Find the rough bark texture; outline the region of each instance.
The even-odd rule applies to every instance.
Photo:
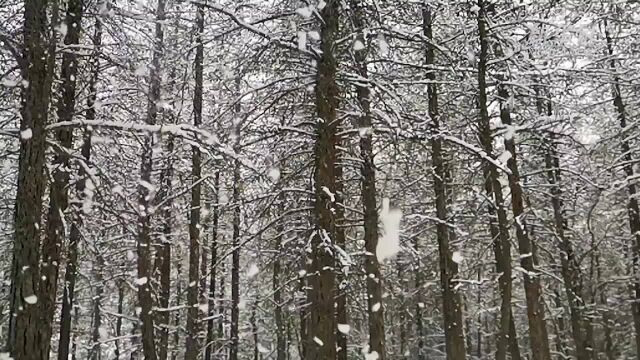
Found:
[[[493,240],[493,248],[496,261],[496,269],[499,274],[499,288],[501,300],[499,330],[497,337],[497,346],[495,356],[497,360],[505,360],[508,348],[513,358],[519,358],[519,350],[516,340],[511,308],[512,288],[511,244],[510,240],[507,215],[504,205],[504,197],[498,169],[492,164],[484,162],[483,171],[485,192],[488,198],[494,200],[488,202],[489,226],[490,234]],[[478,23],[480,42],[481,47],[478,62],[479,107],[480,111],[479,122],[479,135],[482,147],[487,155],[495,158],[488,109],[487,81],[488,37],[486,25],[484,0],[478,0],[478,5],[481,9],[478,13]]]
[[[336,146],[338,142],[337,130],[339,126],[336,116],[336,111],[338,104],[338,89],[336,81],[337,63],[334,55],[336,37],[338,33],[339,1],[329,0],[320,12],[322,20],[321,33],[321,45],[322,55],[318,62],[315,92],[316,96],[316,111],[317,115],[315,157],[315,194],[314,215],[315,227],[311,242],[311,262],[308,281],[308,301],[309,305],[307,322],[305,360],[336,359],[336,324],[334,293],[335,289],[335,259],[334,255],[335,227],[335,214],[330,210],[336,207],[334,195],[336,191],[336,161],[337,153]]]
[[[155,144],[155,140],[152,135],[146,135],[142,151],[141,176],[139,191],[139,232],[137,242],[137,247],[138,299],[140,310],[143,352],[146,360],[157,360],[157,354],[155,330],[154,325],[155,321],[153,311],[153,298],[151,292],[151,278],[152,274],[151,255],[152,242],[151,237],[151,201],[154,195],[150,189],[153,164],[153,153],[152,149]],[[161,61],[163,54],[163,23],[165,19],[165,0],[158,0],[156,12],[156,21],[152,61],[150,69],[148,103],[146,123],[150,125],[156,125],[158,114],[157,102],[160,98],[161,82]]]
[[[46,142],[45,130],[50,92],[50,72],[54,70],[48,67],[46,41],[48,0],[26,0],[24,4],[24,20],[23,35],[24,39],[23,62],[29,65],[22,68],[22,77],[29,85],[22,88],[21,109],[21,132],[17,189],[14,218],[15,240],[12,266],[10,312],[16,316],[10,316],[7,349],[12,357],[18,360],[32,360],[48,359],[49,345],[40,339],[39,328],[47,325],[41,323],[41,318],[50,316],[41,312],[44,308],[39,301],[40,265],[40,223],[42,211],[42,199],[46,184],[44,169]]]
[[[640,208],[638,204],[637,193],[637,187],[633,180],[629,180],[627,186],[628,199],[627,208],[629,223],[632,239],[632,265],[633,291],[632,313],[634,321],[636,350],[637,359],[640,359],[640,281],[638,277],[640,257]],[[620,79],[616,72],[617,68],[616,62],[614,56],[614,48],[613,40],[608,30],[606,20],[604,26],[608,54],[611,58],[609,66],[613,74],[613,79],[612,90],[614,98],[614,106],[616,110],[621,129],[626,130],[628,125],[627,118],[627,110],[621,92]],[[628,179],[633,179],[635,172],[633,166],[634,162],[630,146],[628,140],[623,140],[620,145],[624,161],[623,169]],[[626,139],[626,135],[621,137]]]
[[[448,359],[466,359],[465,341],[462,314],[462,300],[459,293],[455,290],[458,273],[458,264],[453,261],[451,248],[449,243],[451,236],[449,221],[447,198],[447,191],[445,181],[448,177],[446,160],[443,153],[440,124],[441,120],[438,110],[438,101],[436,79],[434,70],[428,70],[427,77],[430,82],[427,88],[429,106],[429,114],[433,129],[431,144],[436,215],[439,221],[436,225],[439,256],[440,278],[443,295],[442,301],[443,307],[446,352]],[[422,10],[424,35],[429,39],[433,39],[433,14],[430,6],[424,2]],[[426,67],[433,67],[435,63],[435,52],[434,47],[428,44],[426,52]]]
[[[93,312],[91,342],[91,347],[89,351],[89,356],[91,360],[99,360],[102,358],[101,354],[100,329],[102,322],[101,305],[104,289],[101,285],[104,279],[102,274],[104,263],[104,259],[101,254],[97,254],[97,259],[95,273],[95,279],[97,286],[95,286],[95,294],[93,297]]]
[[[73,145],[73,128],[62,128],[56,131],[55,136],[60,146],[56,151],[53,162],[53,182],[50,187],[50,200],[47,221],[46,233],[42,249],[40,295],[42,319],[39,328],[39,336],[44,355],[49,358],[53,319],[56,308],[57,283],[62,250],[64,245],[65,231],[65,215],[68,205],[68,192],[70,164],[69,160]],[[72,121],[75,109],[77,62],[77,54],[73,51],[64,51],[61,68],[62,96],[57,105],[57,114],[59,122]],[[79,40],[82,12],[82,3],[78,0],[70,0],[67,5],[65,23],[68,30],[64,39],[65,46],[73,46],[78,44]]]
[[[376,256],[376,250],[378,242],[378,216],[376,196],[376,179],[373,148],[373,134],[370,103],[370,93],[369,84],[356,84],[356,94],[361,113],[358,119],[358,125],[360,129],[360,152],[363,162],[360,168],[361,182],[361,193],[364,215],[364,236],[366,255],[365,262],[369,335],[369,351],[377,353],[380,360],[384,360],[386,356],[385,345],[384,312],[382,293],[382,277],[378,260]],[[364,34],[366,26],[366,14],[364,1],[352,0],[351,5],[354,12],[353,17],[354,27],[357,32],[357,41],[367,44]],[[361,50],[355,50],[355,61],[358,74],[364,79],[368,79],[367,60],[367,49],[365,45]],[[379,309],[373,312],[374,306]]]
[[[192,164],[191,175],[192,179],[189,233],[190,242],[189,251],[189,281],[187,295],[187,327],[185,360],[195,360],[198,354],[199,344],[198,340],[199,328],[198,314],[199,286],[200,237],[201,193],[201,156],[199,147],[194,145],[192,149]],[[197,30],[196,35],[195,84],[193,105],[194,109],[194,127],[198,128],[202,122],[203,84],[203,48],[202,35],[204,27],[204,8],[200,4],[197,8],[196,23]]]

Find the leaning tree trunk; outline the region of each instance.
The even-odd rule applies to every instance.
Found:
[[[151,202],[153,195],[151,188],[151,180],[153,165],[153,148],[155,141],[153,133],[145,136],[142,152],[141,177],[139,189],[140,196],[139,201],[140,208],[139,213],[139,232],[137,241],[138,303],[139,301],[142,336],[142,343],[145,360],[157,360],[157,355],[153,308],[153,300],[151,292],[151,278],[152,274],[151,255],[152,242],[151,237]],[[159,0],[157,4],[155,34],[151,66],[146,125],[156,125],[158,114],[157,102],[160,98],[161,82],[161,61],[163,54],[163,46],[164,36],[162,27],[165,20],[165,0]]]
[[[201,173],[201,154],[198,146],[192,145],[192,178],[191,201],[189,232],[190,243],[189,250],[189,281],[187,295],[187,324],[185,360],[195,360],[198,354],[199,345],[198,341],[199,327],[198,315],[199,281],[200,241]],[[196,37],[195,84],[193,104],[194,108],[194,127],[198,128],[202,122],[203,86],[203,48],[202,35],[204,27],[204,9],[203,5],[198,5],[196,19],[197,32]]]
[[[500,174],[497,167],[485,161],[483,171],[485,192],[488,198],[494,201],[488,201],[489,228],[493,243],[494,254],[496,261],[496,269],[499,274],[499,290],[501,299],[499,329],[497,337],[497,347],[495,356],[497,360],[505,360],[508,347],[513,359],[520,357],[513,321],[511,305],[512,289],[511,245],[509,233],[507,213],[504,206],[505,201],[500,180]],[[480,115],[478,119],[479,136],[482,147],[487,156],[495,158],[488,109],[487,82],[488,38],[483,0],[478,0],[478,4],[481,9],[478,13],[478,25],[481,49],[478,61],[478,78]]]
[[[640,281],[638,277],[640,257],[640,211],[637,198],[637,187],[633,180],[628,180],[627,188],[628,198],[627,209],[631,234],[633,238],[632,247],[632,258],[633,290],[632,314],[634,319],[636,352],[637,359],[640,359]],[[610,59],[610,68],[613,74],[613,79],[612,90],[614,98],[614,104],[622,131],[626,130],[628,125],[627,120],[627,110],[621,94],[620,78],[617,74],[617,65],[614,56],[613,41],[607,27],[607,23],[605,20],[604,26],[607,48]],[[626,136],[620,136],[625,139],[621,142],[621,146],[624,162],[623,168],[627,179],[633,179],[635,172],[633,166],[633,162],[632,154],[629,142]]]
[[[517,155],[514,136],[504,136],[505,149],[511,155],[507,161],[509,187],[511,194],[511,206],[516,225],[516,235],[520,257],[520,263],[524,271],[524,284],[527,307],[527,314],[529,326],[529,335],[533,360],[551,360],[546,323],[544,305],[542,297],[542,291],[539,277],[536,273],[532,242],[525,226],[524,199],[517,161]],[[500,118],[504,126],[513,127],[509,104],[509,92],[504,83],[507,79],[500,73],[498,77],[498,97],[500,104]],[[483,0],[479,0],[479,20],[484,59],[486,77],[486,57],[490,40],[486,28],[486,22],[487,10]],[[500,54],[501,50],[497,47],[496,54]]]
[[[445,181],[448,177],[447,172],[447,166],[442,147],[442,140],[440,136],[441,129],[440,125],[441,121],[439,114],[436,79],[434,70],[428,70],[427,77],[430,81],[427,88],[429,116],[433,127],[433,133],[430,141],[434,171],[433,175],[436,213],[438,220],[436,225],[439,255],[440,277],[443,294],[442,298],[447,359],[465,359],[466,355],[463,323],[462,316],[462,300],[459,293],[455,290],[458,273],[458,264],[453,261],[452,252],[449,244],[451,236],[448,211],[447,192]],[[425,2],[422,9],[424,34],[427,39],[433,40],[433,14],[430,6]],[[435,49],[429,42],[426,52],[426,66],[433,68],[435,64]]]
[[[57,283],[61,258],[60,254],[64,246],[65,226],[65,215],[68,205],[68,194],[70,159],[73,146],[73,127],[64,127],[57,130],[55,135],[60,147],[56,151],[54,159],[53,182],[50,187],[50,201],[47,219],[46,235],[43,243],[40,291],[41,310],[44,318],[39,327],[41,345],[44,349],[43,353],[48,360],[52,333],[53,318],[56,308]],[[75,51],[64,51],[61,69],[62,95],[57,107],[58,122],[67,122],[72,120],[75,111],[76,83],[78,59]],[[70,0],[67,5],[65,24],[68,30],[63,41],[66,46],[74,46],[78,44],[81,30],[82,4],[81,0]]]
[[[315,194],[314,215],[315,227],[311,241],[311,262],[308,281],[308,314],[306,335],[305,360],[336,359],[336,323],[334,295],[335,287],[335,260],[334,256],[335,226],[335,215],[331,209],[335,208],[336,178],[336,165],[339,122],[336,115],[338,104],[338,87],[336,82],[337,62],[335,56],[336,38],[338,34],[339,13],[339,2],[335,0],[328,0],[323,8],[319,11],[322,21],[320,38],[322,54],[318,62],[315,88],[316,98],[315,103],[318,120],[316,124],[315,167],[314,177],[315,185]]]
[[[43,310],[38,303],[40,276],[40,223],[42,211],[42,201],[46,184],[46,178],[44,172],[46,141],[45,130],[50,93],[50,81],[52,68],[48,68],[46,42],[48,0],[25,0],[24,5],[24,25],[23,29],[24,43],[21,74],[29,85],[22,89],[21,110],[19,166],[14,218],[15,239],[12,266],[12,279],[10,299],[10,312],[16,316],[10,316],[7,349],[12,357],[18,360],[38,360],[48,358],[49,345],[39,341],[39,328],[48,325],[41,322],[40,310]],[[45,318],[49,318],[49,314],[43,314]]]
[[[369,352],[378,354],[378,359],[382,360],[386,359],[385,342],[383,294],[383,281],[376,252],[378,241],[378,214],[376,198],[376,179],[373,148],[373,134],[370,104],[370,85],[365,83],[356,83],[356,94],[361,113],[358,119],[358,125],[362,130],[360,140],[360,154],[363,161],[360,168],[361,182],[361,192],[364,215],[364,236],[366,255],[365,263],[367,294],[367,309],[369,332]],[[357,40],[364,45],[366,41],[364,32],[367,27],[365,5],[362,1],[352,0],[351,5],[354,12],[353,17],[354,26],[357,33]],[[368,79],[367,58],[367,50],[365,45],[361,49],[355,49],[355,63],[358,74],[363,79]]]

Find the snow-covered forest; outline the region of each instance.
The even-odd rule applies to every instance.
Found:
[[[221,360],[578,359],[640,359],[640,141],[640,59],[640,2],[633,0],[0,0],[0,359],[31,360]]]

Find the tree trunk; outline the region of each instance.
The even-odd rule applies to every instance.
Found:
[[[52,333],[53,318],[56,308],[57,282],[61,258],[60,254],[64,245],[65,230],[64,223],[65,213],[68,206],[68,191],[70,163],[69,159],[73,146],[73,128],[60,128],[55,134],[60,146],[56,151],[53,162],[53,182],[50,188],[50,201],[47,219],[47,226],[42,251],[40,291],[41,310],[44,318],[39,326],[41,346],[45,349],[43,353],[48,360]],[[64,51],[61,68],[62,90],[62,96],[57,105],[58,122],[72,121],[75,109],[76,76],[78,63],[76,53],[72,51]],[[67,5],[65,24],[68,30],[63,41],[68,46],[78,45],[81,30],[82,4],[79,0],[70,0]]]
[[[318,120],[316,125],[315,166],[314,178],[315,184],[315,196],[314,213],[315,227],[311,241],[311,261],[309,277],[307,334],[305,360],[336,359],[336,321],[334,300],[335,282],[335,262],[333,241],[335,240],[335,216],[331,209],[335,208],[336,178],[336,165],[339,121],[336,116],[336,110],[338,106],[338,87],[336,82],[337,62],[335,58],[335,40],[338,35],[339,11],[339,2],[335,0],[328,0],[323,8],[319,11],[322,21],[320,38],[322,54],[318,62],[315,92],[316,96],[315,103]]]
[[[214,205],[212,209],[211,242],[211,260],[209,285],[208,300],[208,307],[207,334],[204,360],[211,360],[214,349],[217,350],[216,337],[216,330],[214,326],[216,322],[214,318],[216,311],[216,264],[218,261],[218,233],[219,211],[219,175],[219,171],[216,171],[214,182]]]
[[[239,292],[240,262],[240,218],[241,214],[240,195],[240,162],[234,159],[233,180],[233,198],[232,243],[232,249],[231,289],[232,305],[231,309],[230,344],[229,360],[238,360],[239,346],[239,306],[240,296]]]
[[[257,300],[254,300],[251,308],[250,321],[251,328],[253,340],[253,360],[260,360],[259,341],[258,327],[256,315],[257,311],[257,307],[258,303]]]
[[[95,288],[95,295],[93,298],[93,318],[92,320],[93,326],[91,338],[91,348],[89,349],[90,359],[93,360],[101,360],[101,349],[100,328],[102,324],[101,305],[103,295],[104,285],[102,273],[104,264],[104,260],[101,254],[97,254],[95,274],[96,285]]]
[[[452,252],[449,244],[451,236],[448,211],[447,192],[445,181],[448,177],[446,160],[443,154],[439,113],[435,72],[431,70],[426,74],[430,82],[427,88],[429,107],[429,114],[433,129],[431,141],[432,158],[434,170],[433,178],[434,184],[436,214],[438,219],[436,226],[438,243],[440,271],[440,278],[443,294],[442,298],[447,359],[465,359],[466,355],[462,311],[462,300],[459,293],[455,290],[458,273],[458,264],[453,261]],[[433,39],[433,14],[430,6],[425,2],[422,9],[424,35],[429,39]],[[429,44],[426,53],[426,67],[435,67],[435,48]]]
[[[356,93],[361,112],[357,122],[360,129],[360,152],[363,162],[360,168],[361,182],[361,192],[364,215],[364,237],[366,254],[365,265],[367,292],[367,300],[369,335],[369,353],[378,353],[378,359],[382,360],[386,359],[384,320],[384,310],[382,294],[383,290],[383,281],[378,260],[376,254],[376,250],[378,243],[378,214],[376,196],[376,179],[373,148],[373,134],[370,103],[370,93],[369,84],[358,84],[356,86]],[[357,33],[357,41],[366,44],[364,31],[367,27],[365,5],[362,1],[352,0],[351,5],[354,12],[353,17],[354,26]],[[367,51],[366,45],[359,49],[355,50],[355,61],[358,74],[364,79],[368,79],[367,60]]]
[[[198,316],[199,312],[198,302],[199,298],[199,277],[200,243],[201,187],[201,154],[198,146],[192,145],[192,178],[191,201],[189,232],[190,243],[189,250],[189,280],[187,296],[187,327],[185,360],[195,360],[198,354],[199,344],[198,338],[199,326]],[[197,8],[196,24],[197,28],[196,37],[195,84],[193,104],[194,108],[194,128],[200,128],[202,121],[203,85],[203,48],[202,35],[204,27],[204,8],[201,4]]]
[[[587,360],[592,358],[591,352],[588,350],[593,348],[585,331],[589,325],[588,320],[584,317],[583,310],[585,304],[583,300],[583,282],[580,267],[576,258],[571,241],[566,233],[567,229],[567,224],[564,214],[562,195],[562,191],[559,184],[561,180],[561,176],[559,158],[557,152],[555,140],[553,138],[548,140],[548,147],[545,156],[545,163],[547,170],[547,178],[551,187],[550,191],[554,217],[555,235],[559,243],[561,262],[561,270],[570,311],[572,334],[576,349],[576,356],[578,360]]]
[[[142,343],[145,360],[157,360],[157,353],[153,309],[153,300],[151,292],[151,278],[152,274],[151,259],[151,249],[152,245],[151,236],[151,201],[154,197],[151,188],[151,180],[153,165],[153,148],[156,142],[153,134],[146,134],[142,151],[141,174],[141,179],[139,187],[139,232],[137,241],[138,303],[139,301],[142,336]],[[163,46],[164,36],[162,27],[165,20],[165,0],[159,0],[157,5],[155,33],[151,68],[150,66],[148,105],[146,123],[148,125],[155,125],[157,121],[158,111],[157,103],[160,99],[161,83],[161,60],[163,56]]]
[[[638,278],[640,255],[640,211],[637,198],[637,187],[633,180],[628,180],[627,188],[628,198],[627,209],[631,234],[633,238],[632,243],[632,257],[633,301],[631,305],[635,331],[636,355],[637,359],[640,359],[640,281]],[[608,53],[610,57],[610,68],[613,74],[613,79],[612,90],[614,98],[614,104],[618,117],[620,127],[623,131],[627,129],[627,113],[625,104],[623,100],[621,92],[620,79],[616,72],[617,66],[614,57],[613,41],[607,27],[607,22],[605,19],[604,26]],[[626,140],[621,141],[621,148],[625,165],[623,167],[625,174],[628,179],[633,179],[635,172],[633,166],[634,161],[629,143],[625,135],[620,136]]]
[[[19,166],[14,218],[15,239],[12,266],[12,279],[10,299],[10,312],[16,316],[10,316],[7,350],[16,360],[47,359],[49,346],[39,339],[39,330],[41,326],[49,326],[40,321],[41,317],[50,318],[49,314],[40,313],[41,306],[38,302],[40,275],[40,226],[42,210],[42,201],[46,184],[46,178],[44,173],[47,115],[50,91],[49,72],[53,70],[47,67],[47,50],[45,45],[48,0],[26,0],[24,4],[24,24],[23,31],[24,41],[22,77],[30,84],[22,89],[21,110]]]
[[[281,280],[282,266],[280,258],[283,253],[282,240],[284,229],[283,219],[276,226],[277,235],[275,239],[275,249],[277,253],[274,259],[273,265],[272,286],[273,290],[274,316],[276,327],[276,360],[286,360],[288,352],[285,326],[283,316],[282,289]],[[285,201],[284,196],[280,195],[278,207],[280,214],[284,212]]]
[[[169,326],[170,312],[168,311],[170,298],[171,286],[171,250],[173,226],[172,210],[173,206],[173,201],[169,194],[172,184],[174,169],[173,161],[174,139],[172,135],[169,135],[167,140],[166,153],[168,154],[165,166],[160,175],[160,192],[158,195],[158,201],[164,202],[161,211],[161,215],[163,222],[162,235],[157,246],[154,268],[154,277],[157,284],[159,284],[158,291],[158,299],[161,310],[156,314],[156,318],[158,325],[159,336],[158,345],[158,356],[159,360],[166,360],[168,356],[169,332]]]
[[[489,226],[490,234],[493,241],[493,248],[496,261],[496,269],[499,274],[499,289],[501,298],[499,328],[497,339],[497,347],[495,356],[497,360],[505,360],[508,348],[513,358],[519,357],[519,349],[514,339],[510,343],[510,339],[515,337],[515,327],[513,323],[511,306],[512,290],[511,241],[510,243],[507,215],[504,205],[504,198],[501,185],[499,181],[500,175],[497,168],[488,162],[484,162],[483,171],[485,192],[488,198],[494,200],[488,202]],[[481,49],[478,64],[479,106],[480,110],[479,123],[479,135],[483,150],[489,156],[495,159],[488,109],[487,83],[488,39],[485,16],[484,0],[478,0],[478,5],[481,9],[478,13],[478,24]]]
[[[72,216],[67,255],[67,261],[65,273],[60,324],[60,331],[58,349],[58,359],[68,359],[69,353],[72,311],[74,303],[74,297],[77,269],[78,245],[82,237],[81,230],[84,218],[83,209],[83,200],[86,196],[85,192],[87,175],[83,166],[78,166],[78,173],[79,179],[76,184],[75,192],[78,200],[72,204]],[[102,40],[102,21],[98,16],[94,26],[93,43],[94,49],[91,60],[91,73],[88,86],[89,92],[85,114],[85,119],[89,121],[95,120],[96,116],[95,104],[97,95],[97,85],[99,74],[100,56]],[[83,137],[83,143],[81,149],[81,153],[85,163],[89,164],[91,149],[91,130],[85,127]],[[71,120],[69,117],[66,121]]]
[[[121,314],[123,314],[124,308],[124,291],[125,287],[122,280],[118,280],[118,303],[117,308],[118,316],[116,320],[115,331],[115,335],[117,339],[119,339],[122,335],[122,318]],[[115,343],[115,348],[114,355],[116,360],[120,360],[120,340],[116,340]],[[63,359],[62,357],[58,359]]]

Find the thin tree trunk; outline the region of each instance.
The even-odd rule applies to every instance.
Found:
[[[190,243],[189,250],[189,280],[187,296],[187,327],[185,360],[195,360],[198,354],[199,343],[198,339],[199,327],[198,315],[199,281],[200,241],[201,187],[201,155],[199,147],[194,145],[192,149],[192,178],[191,201],[189,232]],[[194,127],[198,128],[202,123],[203,87],[203,49],[202,36],[204,25],[204,8],[201,4],[197,8],[196,24],[197,28],[196,39],[195,82],[194,98],[193,102],[194,110]]]
[[[253,360],[260,360],[259,341],[258,326],[256,317],[257,309],[257,305],[258,303],[256,299],[253,303],[251,308],[250,321],[251,328],[253,340]]]
[[[181,316],[179,311],[177,311],[173,319],[176,330],[174,331],[173,340],[173,346],[171,350],[171,359],[175,360],[177,359],[180,347],[180,333],[179,328],[180,324]],[[177,281],[176,292],[176,301],[175,306],[178,307],[180,306],[183,295],[182,283],[180,280],[182,276],[182,267],[181,263],[182,259],[179,259],[176,266],[176,277]]]
[[[278,222],[276,230],[277,231],[277,235],[275,239],[275,249],[277,253],[274,259],[273,265],[272,286],[273,290],[274,316],[276,327],[276,360],[286,360],[288,353],[286,336],[283,315],[282,291],[281,280],[282,267],[281,260],[281,254],[283,254],[283,247],[282,247],[284,228],[283,220]],[[279,202],[278,207],[280,213],[284,213],[285,199],[283,195],[279,195]],[[283,168],[282,164],[281,162],[281,168]]]
[[[337,62],[335,56],[335,41],[338,34],[339,4],[337,0],[328,0],[320,12],[322,21],[320,38],[322,54],[317,66],[315,94],[317,116],[320,120],[316,124],[315,167],[314,177],[315,183],[314,230],[311,242],[311,262],[309,276],[309,311],[307,327],[306,352],[304,359],[309,360],[336,359],[336,320],[333,295],[335,290],[335,263],[333,243],[335,239],[335,216],[331,209],[335,208],[336,178],[336,168],[339,121],[336,116],[338,104],[338,87],[336,82]]]
[[[172,135],[168,135],[166,151],[168,155],[165,166],[160,175],[160,192],[157,199],[165,202],[161,209],[161,216],[163,220],[162,236],[157,247],[154,269],[154,275],[159,286],[158,293],[159,308],[163,309],[156,314],[157,323],[159,333],[158,350],[158,356],[159,360],[166,360],[168,356],[169,332],[169,328],[170,312],[167,310],[169,306],[171,286],[171,249],[173,225],[172,211],[173,205],[173,201],[169,194],[169,190],[171,189],[174,170],[172,155],[174,150],[174,139]]]
[[[370,93],[369,84],[356,84],[356,93],[361,112],[358,121],[358,125],[362,130],[360,140],[360,152],[363,162],[360,168],[361,182],[361,192],[364,214],[364,236],[366,255],[365,264],[367,291],[367,299],[369,334],[369,352],[378,354],[378,359],[382,360],[386,359],[384,320],[384,310],[382,294],[383,281],[378,260],[376,256],[376,250],[378,242],[378,215],[376,197],[375,171],[372,135],[373,135],[370,102]],[[351,0],[351,6],[354,12],[353,17],[354,26],[357,33],[357,41],[366,44],[364,32],[367,25],[365,4],[361,1]],[[368,79],[367,60],[367,50],[365,45],[360,49],[355,50],[355,62],[358,74],[364,79]]]
[[[551,187],[551,199],[554,216],[554,220],[555,234],[559,243],[561,262],[561,269],[570,310],[571,325],[573,338],[576,349],[576,356],[578,360],[586,360],[592,357],[589,350],[592,346],[585,331],[589,325],[587,320],[583,314],[584,303],[583,298],[582,277],[579,264],[577,262],[571,241],[566,233],[567,229],[567,223],[564,215],[562,195],[562,191],[559,184],[561,180],[559,157],[557,153],[556,144],[554,139],[550,139],[547,151],[545,155],[545,163],[547,170],[547,178]]]
[[[96,263],[97,269],[95,269],[95,281],[97,285],[95,287],[95,294],[93,298],[93,317],[92,321],[93,325],[93,329],[91,337],[91,347],[89,351],[91,360],[100,360],[101,358],[100,328],[102,324],[101,308],[104,286],[102,273],[104,264],[104,260],[101,254],[97,254],[97,258]]]
[[[87,175],[83,166],[78,166],[79,180],[76,184],[75,192],[78,200],[72,204],[72,216],[67,255],[67,261],[63,289],[63,297],[60,324],[60,331],[58,347],[58,359],[68,359],[69,353],[72,311],[74,303],[74,295],[77,271],[78,245],[82,237],[81,230],[84,218],[82,202],[85,197],[86,179]],[[98,16],[94,26],[93,43],[94,49],[91,61],[91,73],[88,87],[89,93],[87,100],[87,109],[85,113],[85,119],[89,121],[95,120],[96,116],[95,104],[97,95],[97,85],[99,74],[100,56],[102,41],[102,21]],[[83,137],[83,143],[81,149],[81,154],[86,164],[89,163],[91,151],[91,130],[85,127]]]
[[[632,244],[632,257],[633,301],[631,306],[634,322],[636,350],[636,358],[640,360],[640,281],[638,277],[640,257],[640,211],[637,198],[637,187],[633,180],[629,180],[627,184],[628,199],[627,208],[629,221],[629,225],[633,239]],[[618,117],[620,127],[623,131],[627,129],[627,110],[621,92],[620,79],[616,72],[617,68],[616,62],[614,56],[613,41],[608,29],[606,20],[605,19],[604,26],[608,53],[610,57],[610,68],[613,74],[613,79],[612,90],[614,98],[614,104]],[[628,179],[633,179],[635,172],[633,166],[634,161],[629,143],[626,136],[620,136],[626,140],[621,141],[621,146],[624,162],[623,170]]]
[[[46,43],[48,0],[26,0],[24,4],[24,23],[23,32],[24,42],[22,76],[29,85],[22,88],[21,110],[19,166],[14,218],[15,235],[12,268],[12,280],[10,298],[10,313],[16,316],[10,316],[7,349],[11,356],[18,360],[36,360],[47,359],[49,346],[39,339],[39,327],[48,325],[41,322],[41,318],[50,318],[49,314],[40,313],[43,309],[38,302],[40,275],[40,227],[43,197],[46,184],[44,172],[46,141],[45,127],[47,120],[50,91],[50,73],[54,69],[48,68]]]
[[[151,292],[151,278],[152,274],[151,255],[151,201],[154,196],[151,190],[151,180],[153,165],[153,146],[155,146],[155,140],[153,135],[146,135],[142,151],[141,178],[139,189],[140,196],[139,201],[140,206],[139,215],[139,232],[137,241],[138,303],[139,301],[142,336],[142,343],[145,360],[157,360],[157,353],[153,309],[153,300]],[[152,61],[150,72],[149,94],[146,125],[156,125],[158,112],[157,104],[160,98],[161,82],[161,60],[163,56],[164,36],[162,27],[165,20],[165,0],[158,0],[156,12],[156,21]]]
[[[465,359],[466,355],[462,311],[462,300],[459,293],[455,290],[458,273],[458,264],[453,261],[450,245],[451,232],[448,224],[449,220],[447,198],[447,191],[445,181],[447,177],[447,166],[442,147],[440,120],[438,106],[437,89],[435,73],[432,69],[426,74],[430,82],[427,88],[429,107],[429,114],[434,132],[430,141],[432,153],[434,172],[433,176],[435,199],[436,214],[439,220],[436,224],[439,254],[440,272],[440,277],[443,294],[442,298],[447,359]],[[424,35],[429,39],[433,39],[433,14],[430,6],[424,1],[422,10]],[[435,50],[433,46],[427,44],[426,57],[426,67],[435,67]]]
[[[519,349],[516,342],[510,342],[509,338],[515,338],[515,326],[511,326],[513,322],[511,309],[512,287],[511,245],[509,235],[507,215],[504,205],[504,199],[500,177],[497,167],[485,161],[483,169],[485,191],[488,198],[494,200],[488,202],[489,228],[493,243],[494,254],[496,261],[496,269],[499,274],[499,289],[501,298],[499,328],[495,358],[499,360],[505,360],[508,347],[513,359],[516,355],[519,359]],[[483,149],[488,156],[495,158],[488,109],[487,83],[488,39],[485,16],[484,1],[478,0],[478,5],[481,9],[478,13],[478,24],[481,48],[478,64],[479,106],[480,110],[479,123],[479,134]]]
[[[232,233],[232,258],[231,281],[231,300],[232,304],[231,308],[230,347],[229,360],[238,360],[239,346],[239,302],[240,250],[240,218],[241,214],[240,201],[240,164],[238,160],[234,160],[233,179],[233,208]]]
[[[207,336],[204,360],[211,360],[214,349],[217,350],[216,337],[215,321],[214,317],[216,313],[216,264],[218,261],[218,233],[219,211],[219,173],[217,170],[214,179],[214,205],[212,209],[211,242],[211,259],[208,300],[208,305]],[[221,322],[221,318],[217,320]]]
[[[118,316],[116,320],[115,333],[116,339],[119,339],[122,335],[122,318],[121,314],[123,314],[124,308],[124,291],[125,287],[122,280],[118,280],[118,299],[117,312]],[[115,340],[115,348],[114,355],[116,360],[120,360],[120,340]],[[63,359],[62,357],[58,359]]]

